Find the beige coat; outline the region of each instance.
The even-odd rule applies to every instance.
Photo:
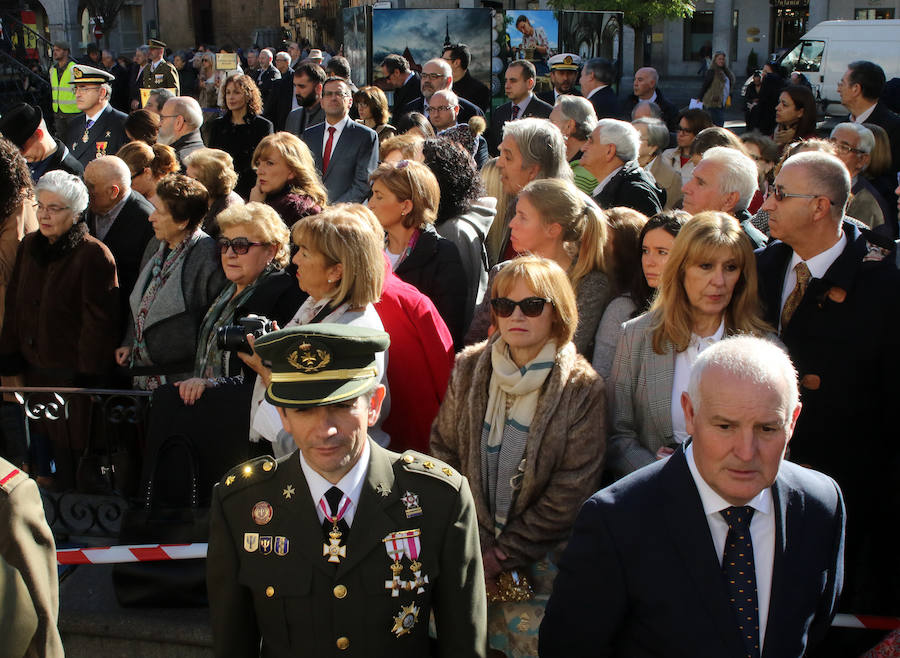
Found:
[[[649,172],[653,175],[658,185],[665,190],[667,195],[664,210],[668,211],[674,209],[681,201],[683,197],[682,186],[682,179],[681,174],[665,162],[662,157],[658,156],[653,159],[649,168]]]
[[[25,235],[38,229],[38,224],[35,213],[33,197],[25,197],[13,213],[0,222],[0,328],[2,325],[5,309],[6,290],[12,276],[19,244]]]
[[[566,542],[581,504],[598,488],[606,446],[604,382],[570,342],[557,353],[555,365],[549,373],[532,422],[525,453],[526,467],[521,486],[510,511],[508,524],[501,535],[495,539],[489,504],[483,490],[481,472],[481,433],[488,401],[488,387],[491,375],[491,346],[494,339],[467,348],[458,355],[447,392],[431,431],[430,453],[453,466],[469,478],[477,512],[482,550],[495,544],[510,556],[503,566],[509,568],[531,564]]]

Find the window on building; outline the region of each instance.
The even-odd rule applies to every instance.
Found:
[[[143,43],[142,8],[140,5],[123,5],[120,11],[117,20],[117,24],[121,34],[123,48],[133,48]]]
[[[684,20],[683,57],[684,61],[701,61],[704,57],[712,55],[713,26],[713,11],[696,11],[691,18]]]
[[[855,20],[861,20],[888,19],[893,19],[895,13],[893,8],[875,9],[866,8],[864,9],[855,9]]]

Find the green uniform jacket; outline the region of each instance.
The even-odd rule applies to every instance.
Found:
[[[180,95],[180,86],[178,73],[174,66],[166,61],[161,61],[155,70],[151,72],[151,64],[146,65],[142,74],[142,78],[141,87],[146,89],[169,88],[176,88],[175,96]]]
[[[486,655],[486,600],[475,509],[467,480],[441,462],[412,451],[399,455],[370,442],[369,466],[346,546],[347,555],[336,566],[322,554],[326,541],[296,452],[277,461],[265,456],[237,467],[213,490],[207,570],[211,618],[216,656],[326,657],[333,656],[462,658]],[[382,540],[392,532],[419,529],[421,577],[429,582],[395,591],[385,585],[392,583],[392,563]],[[259,526],[251,514],[258,502],[271,505],[271,520]],[[400,581],[413,581],[409,557],[403,556]],[[434,612],[438,640],[428,640],[429,617]],[[404,616],[409,631],[402,634]]]

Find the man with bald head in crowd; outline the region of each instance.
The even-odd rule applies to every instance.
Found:
[[[419,112],[428,117],[428,101],[435,92],[441,90],[451,90],[453,82],[452,70],[448,62],[440,58],[435,58],[426,62],[422,69],[421,78],[421,96],[414,99],[406,104],[402,109],[401,114],[412,112]],[[472,103],[463,98],[458,98],[459,108],[458,118],[459,123],[466,123],[474,116],[483,116],[482,110]]]
[[[259,53],[258,58],[259,70],[255,78],[258,87],[261,95],[264,107],[268,103],[273,87],[277,81],[281,80],[282,75],[280,71],[274,64],[274,54],[272,50],[268,48],[264,48]]]
[[[159,142],[170,146],[175,150],[180,166],[184,168],[183,159],[195,151],[205,146],[200,133],[200,128],[203,122],[202,110],[197,100],[191,97],[179,96],[171,99],[166,102],[160,115],[160,124],[158,138]]]
[[[120,317],[130,322],[131,315],[129,310],[128,299],[137,279],[144,250],[154,235],[153,228],[148,219],[155,207],[137,191],[131,189],[131,173],[124,161],[114,156],[104,156],[89,163],[84,172],[84,179],[89,195],[89,202],[86,214],[86,222],[92,236],[105,243],[112,254],[116,264],[123,313]],[[124,335],[125,321],[123,323],[121,339]]]
[[[654,102],[660,109],[663,120],[670,129],[677,129],[678,108],[666,99],[658,88],[659,77],[656,69],[649,67],[644,67],[637,70],[634,75],[633,88],[633,93],[626,97],[622,105],[621,113],[623,120],[630,120],[635,106],[641,101]]]
[[[818,151],[794,155],[784,163],[763,206],[769,215],[772,244],[757,253],[760,298],[769,324],[776,328],[799,373],[803,406],[791,445],[791,460],[825,472],[837,480],[845,494],[848,511],[845,589],[841,607],[849,612],[870,611],[885,614],[900,614],[900,571],[884,567],[895,562],[900,490],[896,485],[900,451],[896,436],[896,403],[900,396],[900,277],[890,252],[875,245],[870,232],[847,219],[845,212],[850,192],[850,177],[844,164],[833,156]],[[859,655],[865,649],[846,646],[832,655]]]

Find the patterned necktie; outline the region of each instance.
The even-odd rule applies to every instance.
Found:
[[[722,570],[731,604],[743,642],[747,658],[760,658],[759,615],[753,548],[750,532],[750,524],[754,511],[752,507],[730,507],[720,512],[729,527],[723,555]]]
[[[510,120],[515,120],[518,118],[519,112],[519,106],[513,103],[512,108],[512,119]]]
[[[331,157],[333,144],[333,140],[336,129],[330,125],[328,128],[329,135],[327,139],[323,156],[323,176],[327,171]]]
[[[781,315],[781,325],[782,333],[788,324],[803,298],[812,275],[811,274],[805,262],[801,261],[795,266],[796,282],[795,286],[785,302]]]
[[[339,488],[333,486],[325,493],[324,497],[329,508],[331,516],[334,517],[341,514],[340,504],[344,494]],[[337,523],[338,527],[345,541],[350,529],[346,521],[341,517]],[[326,536],[331,532],[333,525],[326,517],[323,521],[322,526]]]

